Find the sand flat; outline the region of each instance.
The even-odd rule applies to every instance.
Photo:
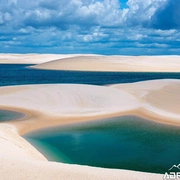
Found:
[[[112,180],[127,179],[125,180],[146,179],[162,179],[164,175],[130,171],[96,168],[86,166],[62,164],[62,163],[49,162],[32,146],[20,136],[20,134],[46,127],[71,123],[78,122],[83,122],[87,120],[93,120],[105,117],[109,117],[118,116],[124,114],[135,114],[153,119],[163,123],[168,123],[178,125],[180,125],[180,119],[179,100],[180,96],[179,92],[180,84],[180,80],[157,80],[153,81],[147,81],[135,83],[110,85],[106,87],[90,85],[67,84],[45,85],[33,85],[4,87],[0,87],[0,107],[14,110],[26,113],[29,115],[24,121],[18,121],[0,124],[0,144],[3,149],[0,153],[0,176],[4,179],[11,179],[13,173],[13,179],[45,179],[80,180],[89,179],[98,180],[100,179],[105,180],[114,179]],[[171,108],[167,109],[167,101],[169,106],[173,105]]]

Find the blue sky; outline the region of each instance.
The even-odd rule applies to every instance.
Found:
[[[176,54],[180,55],[180,5],[179,0],[38,0],[34,1],[24,0],[0,0],[0,53],[79,53],[83,53],[131,55],[176,55]]]

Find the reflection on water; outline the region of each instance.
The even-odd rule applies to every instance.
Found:
[[[12,120],[22,119],[22,118],[26,117],[26,115],[22,113],[13,111],[5,110],[0,110],[0,122],[4,122]]]
[[[50,160],[62,162],[93,166],[109,168],[116,168],[158,173],[165,173],[169,167],[170,167],[174,164],[180,164],[180,127],[164,125],[134,116],[124,116],[121,117],[102,120],[94,122],[89,122],[78,124],[51,128],[27,134],[24,137],[41,151]]]

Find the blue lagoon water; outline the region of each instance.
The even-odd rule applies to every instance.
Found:
[[[117,83],[127,83],[141,81],[145,80],[162,79],[180,79],[180,72],[178,73],[155,73],[133,72],[97,72],[75,71],[68,71],[46,70],[39,70],[30,68],[26,68],[31,64],[27,65],[7,64],[0,64],[0,86],[18,85],[31,84],[41,84],[64,83],[86,84],[103,85]]]
[[[25,116],[26,118],[26,115],[22,113],[13,111],[5,110],[0,109],[0,122],[4,122],[9,121],[23,119]]]
[[[77,164],[94,166],[108,168],[126,169],[140,171],[158,173],[164,173],[174,164],[180,164],[180,127],[176,127],[157,123],[153,121],[147,120],[134,116],[123,116],[114,118],[65,126],[50,128],[27,134],[23,136],[45,155],[49,160],[63,162],[73,164]]]

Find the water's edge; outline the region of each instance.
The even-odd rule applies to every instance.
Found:
[[[165,173],[168,168],[173,164],[179,164],[178,160],[180,159],[180,128],[178,127],[165,125],[143,119],[136,116],[123,116],[121,117],[111,118],[94,122],[78,123],[78,124],[49,128],[24,135],[23,137],[39,150],[48,160],[73,164],[87,165],[92,166],[117,169],[124,169],[155,173]]]
[[[11,121],[24,120],[27,116],[28,115],[21,112],[14,111],[12,110],[0,109],[0,122],[5,122],[9,121],[7,122]]]

